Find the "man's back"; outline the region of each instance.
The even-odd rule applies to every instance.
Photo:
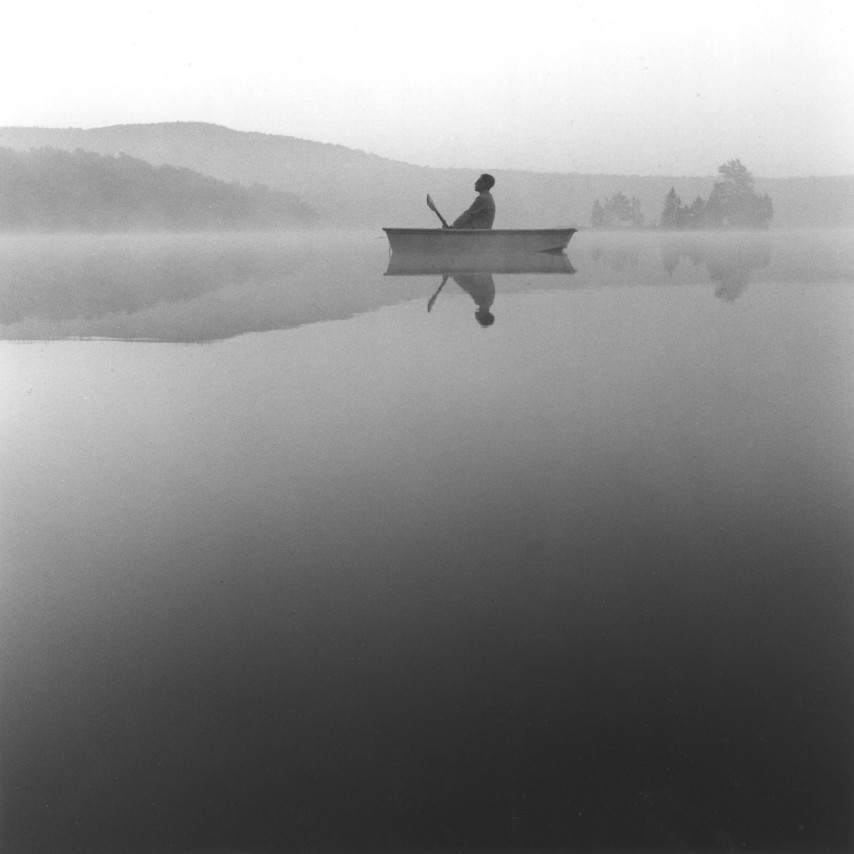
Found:
[[[454,221],[453,227],[467,229],[491,229],[495,218],[495,203],[490,191],[481,191],[470,207]]]

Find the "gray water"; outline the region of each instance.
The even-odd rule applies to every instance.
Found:
[[[854,235],[834,231],[715,236],[580,233],[573,238],[564,271],[461,276],[395,275],[382,233],[227,236],[4,237],[0,242],[0,603],[0,793],[3,852],[384,851],[842,851],[851,846],[852,507],[854,503]],[[474,316],[480,300],[496,320],[483,328]]]

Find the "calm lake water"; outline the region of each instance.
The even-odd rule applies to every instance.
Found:
[[[390,262],[383,233],[281,235],[0,238],[0,601],[2,851],[12,854],[67,852],[516,851],[843,851],[851,847],[854,438],[854,235],[835,231],[713,236],[579,232],[562,260],[509,273],[469,271],[443,281],[442,269]]]

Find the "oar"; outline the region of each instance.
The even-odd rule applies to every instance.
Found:
[[[441,283],[438,289],[430,299],[427,308],[429,314],[440,292],[449,278],[449,275],[444,275]]]
[[[447,223],[435,205],[430,195],[428,194],[426,199],[428,207],[436,213],[442,223],[443,227],[447,228],[449,227]]]

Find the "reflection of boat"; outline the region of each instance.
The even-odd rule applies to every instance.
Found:
[[[560,253],[564,251],[576,229],[570,228],[528,229],[469,229],[385,228],[392,252],[410,252],[525,253]]]
[[[442,279],[438,289],[428,301],[427,308],[429,313],[449,278],[471,296],[478,307],[475,316],[481,326],[491,326],[495,319],[490,309],[495,299],[495,286],[493,274],[573,274],[575,270],[564,253],[532,252],[493,252],[489,253],[453,252],[410,252],[398,250],[392,253],[385,276],[420,276],[441,275]]]
[[[575,270],[567,257],[562,253],[537,253],[491,254],[405,252],[397,251],[392,254],[385,275],[416,275],[486,273],[520,274],[527,273],[556,273],[573,274]]]

